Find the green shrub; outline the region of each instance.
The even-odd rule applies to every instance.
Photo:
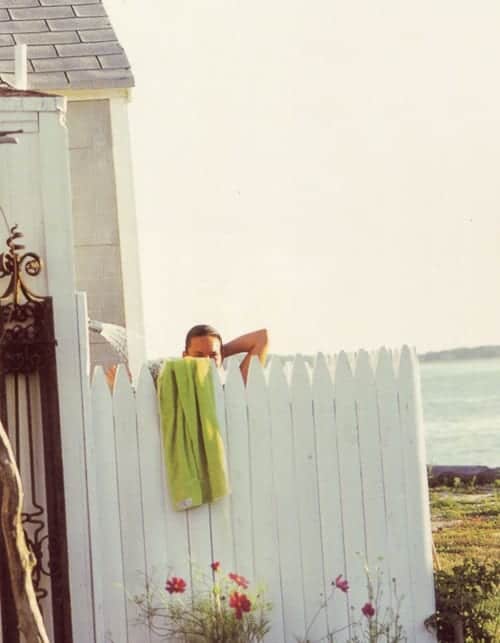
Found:
[[[467,557],[462,564],[453,567],[451,571],[438,571],[435,575],[436,603],[436,612],[425,622],[428,626],[437,629],[438,640],[442,643],[455,641],[454,630],[457,623],[462,623],[465,643],[496,643],[500,630],[500,562],[485,563]]]

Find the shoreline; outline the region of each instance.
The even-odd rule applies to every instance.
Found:
[[[500,467],[492,467],[476,465],[427,465],[427,474],[429,486],[432,487],[441,485],[450,486],[454,485],[456,478],[463,482],[474,482],[474,484],[490,484],[500,479]]]

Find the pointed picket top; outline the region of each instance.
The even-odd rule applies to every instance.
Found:
[[[226,369],[226,380],[224,388],[227,396],[228,392],[232,395],[240,392],[243,397],[245,394],[245,387],[242,376],[241,371],[238,364],[235,360],[230,360]]]
[[[374,376],[370,355],[365,349],[362,349],[358,352],[357,357],[355,371],[355,376],[356,380],[371,384],[373,380]]]
[[[107,391],[107,392],[111,401],[111,392],[102,366],[99,365],[94,367],[91,379],[91,388],[92,392],[97,391]]]
[[[272,358],[268,366],[269,375],[268,376],[268,385],[271,396],[274,392],[278,392],[284,398],[289,400],[290,395],[289,393],[289,389],[283,366],[280,360],[276,358]]]
[[[351,361],[348,354],[344,351],[340,351],[337,357],[337,374],[339,374],[343,377],[348,379],[352,377],[353,372],[351,366]]]
[[[333,400],[333,380],[326,356],[322,353],[318,353],[316,357],[315,364],[312,376],[312,382],[313,398],[323,395],[331,395]]]
[[[267,358],[265,363],[263,367],[264,372],[264,376],[266,383],[269,383],[271,369],[274,362],[277,361],[281,361],[276,357],[272,356]]]
[[[380,355],[381,351],[386,347],[380,346],[378,348],[370,350],[369,353],[370,362],[374,375],[376,372],[377,368],[380,357]]]
[[[303,355],[297,354],[293,362],[291,381],[292,390],[304,386],[306,391],[311,385],[311,377],[309,369],[305,359]]]
[[[139,375],[137,379],[137,396],[141,391],[141,395],[150,395],[152,392],[156,397],[156,389],[152,375],[150,369],[147,364],[143,364],[140,370]]]
[[[261,390],[266,389],[266,384],[263,367],[256,356],[251,356],[250,366],[248,372],[246,392],[247,392],[247,397],[250,401],[255,395],[260,395]]]
[[[219,401],[223,393],[222,384],[222,377],[225,377],[225,375],[220,373],[220,372],[216,365],[214,360],[211,360],[210,365],[210,375],[212,379],[214,389],[214,393],[216,401]]]
[[[393,348],[390,352],[396,377],[398,377],[400,368],[401,350],[398,348]]]
[[[355,413],[355,381],[348,354],[342,350],[338,357],[334,384],[334,388],[336,404],[337,426],[341,435],[357,448],[357,431]]]
[[[118,364],[116,371],[113,386],[113,398],[118,394],[123,394],[127,395],[133,392],[131,384],[129,375],[127,369],[124,364]]]
[[[391,352],[385,347],[381,347],[378,352],[378,356],[375,371],[375,377],[377,381],[384,382],[395,382],[395,370]]]

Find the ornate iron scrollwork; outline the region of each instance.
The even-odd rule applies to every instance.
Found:
[[[0,344],[3,352],[1,366],[4,374],[22,373],[27,374],[37,371],[45,357],[48,347],[54,345],[53,331],[47,322],[47,300],[33,292],[25,281],[24,273],[32,277],[39,275],[42,269],[41,257],[32,252],[21,253],[26,247],[18,241],[25,236],[17,230],[18,226],[14,225],[10,230],[10,235],[7,240],[8,251],[0,255],[0,278],[9,277],[9,283],[0,298]]]
[[[15,442],[16,459],[23,478],[28,471],[22,471],[21,450],[29,454],[29,477],[31,485],[29,499],[33,510],[23,512],[22,519],[26,540],[37,561],[33,571],[33,582],[39,603],[49,594],[42,584],[42,576],[52,576],[56,561],[49,560],[49,537],[47,521],[47,511],[37,499],[39,494],[36,466],[35,434],[43,428],[35,425],[32,408],[35,398],[40,394],[32,386],[37,373],[42,378],[41,371],[54,356],[55,340],[54,336],[51,299],[36,295],[26,282],[25,276],[36,277],[42,272],[42,262],[39,256],[32,252],[24,252],[25,246],[20,241],[24,236],[15,225],[9,229],[6,252],[0,254],[0,279],[9,278],[8,284],[0,298],[0,358],[1,406],[6,407],[6,376],[12,376],[14,413],[8,419],[6,408],[1,409],[2,418]],[[25,430],[20,427],[20,405],[25,405]]]
[[[30,276],[37,276],[42,271],[42,263],[40,257],[31,251],[20,255],[19,251],[25,249],[24,245],[18,242],[25,235],[17,230],[18,226],[14,225],[10,230],[10,235],[7,240],[6,244],[8,248],[8,252],[0,254],[0,279],[10,275],[10,282],[0,299],[3,300],[11,298],[15,305],[20,304],[21,295],[25,297],[26,302],[41,302],[45,298],[35,295],[26,284],[23,278],[23,269]]]

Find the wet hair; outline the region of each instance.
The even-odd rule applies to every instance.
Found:
[[[220,333],[213,327],[209,325],[205,324],[200,324],[192,327],[188,332],[185,339],[185,351],[187,352],[192,339],[196,337],[212,336],[217,338],[219,341],[222,349],[222,341]]]

